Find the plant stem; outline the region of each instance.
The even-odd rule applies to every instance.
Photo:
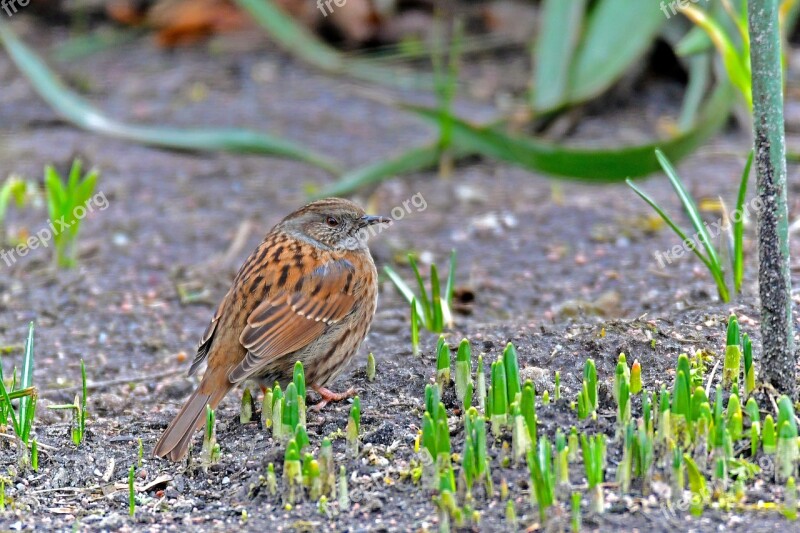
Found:
[[[778,3],[774,0],[749,0],[748,13],[751,49],[754,139],[758,196],[762,203],[758,213],[759,267],[759,288],[762,310],[761,328],[763,347],[761,375],[780,392],[793,396],[795,388],[795,361],[792,326],[789,267],[784,123],[783,112],[783,78],[782,74]]]

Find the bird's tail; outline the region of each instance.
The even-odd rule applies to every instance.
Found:
[[[207,375],[183,406],[180,411],[168,426],[155,446],[153,454],[158,457],[165,457],[173,461],[178,461],[184,457],[190,445],[195,431],[204,424],[207,404],[214,410],[233,385],[227,383],[227,387],[211,387],[208,381],[211,376]]]

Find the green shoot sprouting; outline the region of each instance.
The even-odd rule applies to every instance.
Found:
[[[636,458],[637,472],[642,481],[642,485],[646,493],[651,485],[651,479],[652,465],[654,457],[654,447],[652,438],[647,433],[643,420],[639,419],[638,430],[636,434],[636,444],[637,454]]]
[[[76,445],[82,443],[85,438],[86,430],[87,408],[87,400],[88,396],[87,387],[87,379],[85,363],[83,359],[81,359],[81,382],[82,386],[81,391],[80,405],[78,425],[78,435],[73,435],[73,440]],[[76,404],[78,403],[76,398]]]
[[[293,382],[297,391],[298,421],[299,424],[305,426],[306,424],[306,385],[303,365],[301,361],[296,361],[293,371]]]
[[[272,407],[271,411],[272,417],[272,437],[277,441],[289,436],[284,434],[283,427],[283,411],[284,397],[280,385],[276,383],[272,392]]]
[[[506,527],[511,531],[518,531],[518,523],[513,500],[509,499],[507,502],[505,515],[506,521]]]
[[[636,422],[632,421],[627,424],[624,432],[623,449],[623,453],[622,458],[616,470],[616,480],[619,486],[621,494],[627,494],[630,489],[633,467],[635,436]]]
[[[481,415],[475,410],[471,408],[470,417],[471,423],[468,429],[475,451],[475,467],[474,469],[476,481],[484,483],[486,495],[491,497],[493,492],[493,487],[489,469],[490,460],[488,453],[485,417]]]
[[[581,435],[581,443],[586,477],[591,493],[591,505],[592,511],[598,514],[603,514],[605,505],[602,485],[604,478],[604,474],[606,459],[606,435],[599,433],[592,437],[587,438],[585,434]]]
[[[342,511],[349,509],[350,501],[345,466],[340,466],[338,485],[338,498],[339,510]]]
[[[273,393],[272,389],[268,388],[264,392],[262,400],[261,420],[264,428],[267,429],[271,428],[272,424],[272,413],[273,397]]]
[[[78,447],[84,440],[86,435],[87,401],[88,393],[85,363],[81,358],[81,376],[82,384],[80,396],[76,394],[73,404],[52,405],[48,408],[55,409],[64,409],[73,411],[73,426],[71,430],[71,437],[74,444]]]
[[[671,406],[670,421],[672,425],[672,433],[676,439],[680,436],[688,434],[690,430],[689,426],[692,418],[691,407],[691,402],[692,394],[690,388],[690,364],[686,354],[679,354]]]
[[[509,342],[506,346],[503,353],[503,365],[505,370],[506,386],[507,390],[506,395],[506,402],[508,406],[516,400],[517,396],[521,391],[521,385],[517,352],[513,344]]]
[[[576,426],[572,426],[570,432],[568,439],[568,459],[570,463],[576,463],[579,457],[579,452],[580,450],[578,432]]]
[[[519,403],[515,402],[512,405],[511,423],[512,429],[512,446],[513,456],[515,463],[519,463],[531,447],[531,442],[527,426],[520,407]]]
[[[588,402],[587,409],[592,412],[597,410],[598,384],[597,372],[594,360],[590,358],[585,361],[583,380],[587,384],[586,391]]]
[[[135,478],[135,470],[132,464],[129,469],[128,478],[128,489],[129,511],[129,516],[135,516],[136,507],[135,494],[135,486],[134,482]]]
[[[555,455],[554,459],[555,479],[555,483],[557,487],[569,487],[569,467],[567,441],[560,428],[556,430],[555,443]]]
[[[747,414],[750,421],[751,426],[757,426],[760,433],[760,412],[755,398],[751,397],[747,400],[745,407],[745,411]]]
[[[205,426],[202,450],[202,462],[206,467],[217,462],[220,455],[220,448],[216,440],[215,413],[208,404],[206,407],[206,422]]]
[[[617,394],[618,403],[617,416],[617,427],[618,435],[622,435],[624,432],[627,424],[631,417],[630,386],[629,381],[624,371],[619,379]],[[624,366],[624,362],[619,362],[617,369],[617,376],[620,376],[620,365]]]
[[[309,497],[312,501],[319,500],[322,495],[322,483],[319,462],[313,458],[310,463],[308,477],[309,475]]]
[[[281,422],[282,428],[281,432],[283,436],[291,438],[294,434],[300,422],[299,396],[296,384],[290,381],[287,386],[282,402],[281,416],[282,416]]]
[[[34,325],[31,321],[28,330],[28,334],[25,346],[21,379],[17,382],[15,369],[12,374],[14,378],[10,388],[7,388],[3,376],[2,365],[0,365],[0,426],[6,426],[10,418],[14,433],[26,449],[28,449],[35,411],[37,396],[37,392],[33,385],[34,355]],[[19,400],[17,413],[13,408],[12,400]],[[28,457],[26,452],[22,457]]]
[[[450,363],[450,350],[444,336],[441,335],[437,343],[437,360],[436,381],[440,395],[443,395],[447,385],[449,385],[451,372]]]
[[[689,454],[684,454],[683,461],[686,466],[688,476],[689,486],[692,494],[690,511],[693,516],[700,516],[709,498],[710,494],[706,482],[705,476],[698,466]]]
[[[27,189],[28,185],[26,181],[13,175],[7,178],[0,187],[0,243],[4,243],[6,239],[5,226],[5,220],[8,207],[13,199],[18,209],[24,207],[26,198]]]
[[[478,357],[478,366],[476,376],[478,404],[479,410],[483,413],[488,415],[486,407],[487,393],[486,380],[483,355],[481,353]]]
[[[686,247],[690,249],[706,267],[716,284],[720,298],[724,303],[730,301],[731,291],[725,276],[725,271],[719,255],[713,243],[707,227],[704,223],[696,204],[669,160],[660,150],[656,150],[656,156],[661,166],[671,183],[693,225],[696,233],[690,236],[664,211],[660,205],[629,179],[625,181],[643,200],[651,206],[680,238]],[[737,216],[733,217],[734,236],[733,243],[734,251],[730,254],[734,278],[733,294],[739,294],[741,287],[744,265],[742,236],[744,220],[744,201],[749,173],[753,157],[752,151],[746,163],[740,184],[736,208]],[[670,263],[674,260],[668,255],[665,260]],[[682,248],[679,257],[685,253]],[[664,263],[660,255],[659,260]]]
[[[472,383],[471,349],[469,340],[465,338],[460,342],[457,353],[455,367],[455,389],[458,400],[463,402],[466,395],[468,386]]]
[[[420,343],[419,336],[419,324],[420,320],[417,311],[417,302],[415,297],[413,297],[410,305],[411,311],[411,318],[410,320],[412,353],[415,357],[420,355],[419,345]]]
[[[532,446],[536,447],[537,439],[537,427],[535,401],[535,390],[531,380],[526,380],[522,390],[520,404],[520,409],[528,434],[528,438]]]
[[[304,425],[298,424],[295,431],[294,435],[294,439],[297,445],[299,453],[303,453],[303,451],[306,447],[310,446],[310,440],[308,434]]]
[[[253,401],[252,394],[249,387],[245,387],[242,396],[240,404],[240,411],[239,418],[241,424],[245,424],[249,423],[252,419],[253,413]]]
[[[287,444],[284,459],[284,468],[283,475],[284,485],[288,490],[283,495],[284,501],[293,505],[299,498],[302,493],[302,485],[303,481],[302,470],[302,465],[300,457],[300,452],[294,439],[290,439]]]
[[[503,428],[508,424],[508,395],[506,370],[502,360],[492,363],[492,384],[490,388],[491,406],[489,415],[492,425],[492,433],[496,436],[501,435]]]
[[[778,402],[779,411],[778,415],[777,430],[778,439],[777,440],[776,468],[775,473],[777,482],[784,482],[795,472],[800,451],[798,448],[798,432],[793,405],[789,397],[783,395]]]
[[[784,503],[782,512],[788,520],[795,521],[798,515],[797,508],[798,499],[797,498],[797,491],[794,476],[790,476],[784,490]]]
[[[38,457],[38,442],[35,438],[32,439],[30,448],[31,452],[31,467],[34,472],[38,472],[39,468]]]
[[[451,308],[456,262],[456,251],[452,250],[451,255],[448,275],[443,295],[440,289],[440,281],[435,264],[431,264],[430,280],[431,288],[431,294],[429,298],[421,273],[418,268],[413,254],[409,254],[408,258],[418,284],[419,295],[415,295],[413,291],[391,267],[385,265],[384,270],[398,291],[410,305],[414,305],[416,309],[412,314],[412,338],[413,334],[414,313],[421,326],[434,333],[440,333],[444,331],[445,326],[452,327],[452,319]]]
[[[355,395],[351,406],[346,429],[346,438],[349,449],[354,456],[358,456],[359,443],[359,439],[361,407],[359,397]]]
[[[752,350],[752,345],[749,336],[746,332],[742,337],[742,349],[744,360],[744,383],[745,397],[749,397],[751,393],[755,390],[756,377],[755,372],[755,367],[753,363]]]
[[[544,524],[547,514],[547,509],[552,506],[555,500],[555,477],[553,472],[551,456],[551,442],[546,438],[539,439],[537,448],[529,451],[527,456],[530,475],[533,487],[531,494],[539,508],[540,521]]]
[[[739,399],[737,395],[733,394],[729,398],[726,413],[726,421],[728,430],[731,438],[734,443],[742,438],[743,434],[743,415]]]
[[[276,496],[278,488],[277,485],[277,479],[274,467],[274,463],[270,462],[267,469],[266,482],[268,493],[272,496]]]
[[[320,476],[322,484],[322,494],[329,494],[331,499],[335,498],[336,488],[336,473],[334,465],[332,445],[330,439],[326,437],[322,441],[320,448],[319,464],[320,470]]]
[[[582,521],[581,510],[581,505],[582,495],[578,490],[571,493],[571,510],[570,515],[571,531],[574,533],[579,533],[581,530]]]
[[[82,162],[76,158],[73,163],[66,183],[52,166],[46,166],[44,179],[47,203],[50,220],[55,221],[63,221],[63,230],[53,232],[54,248],[54,265],[60,268],[70,268],[76,265],[77,247],[77,239],[82,219],[87,211],[91,206],[90,201],[94,193],[98,176],[97,170],[93,170],[82,176]],[[78,217],[80,209],[84,212]]]
[[[376,361],[373,353],[371,351],[368,355],[366,370],[366,377],[369,382],[374,382],[376,375]]]
[[[777,438],[774,420],[771,414],[767,414],[764,421],[764,426],[762,432],[762,448],[764,453],[768,455],[775,454],[777,449]]]
[[[636,358],[633,363],[631,368],[630,387],[630,392],[633,396],[639,394],[642,390],[641,365]]]
[[[741,360],[740,333],[738,323],[735,315],[731,315],[728,322],[727,339],[723,370],[722,376],[723,382],[723,387],[730,388],[733,383],[738,383],[739,377]]]
[[[557,401],[561,398],[561,380],[560,371],[556,371],[554,379],[554,400]]]
[[[670,477],[672,492],[674,498],[679,498],[683,491],[685,486],[684,465],[684,458],[682,449],[677,446],[673,448],[673,458],[671,464],[671,473]]]

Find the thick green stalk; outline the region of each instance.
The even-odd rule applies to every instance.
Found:
[[[761,375],[780,392],[793,396],[795,388],[795,360],[791,308],[791,282],[789,274],[789,258],[784,121],[783,112],[783,80],[781,62],[781,41],[779,27],[779,9],[777,0],[749,0],[748,13],[751,50],[754,140],[758,197],[762,205],[758,211],[759,269],[759,289],[762,311],[761,329],[763,348]]]

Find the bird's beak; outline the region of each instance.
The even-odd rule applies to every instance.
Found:
[[[381,216],[369,215],[365,215],[360,218],[360,226],[364,227],[376,224],[387,224],[392,222],[392,220],[386,217]]]

